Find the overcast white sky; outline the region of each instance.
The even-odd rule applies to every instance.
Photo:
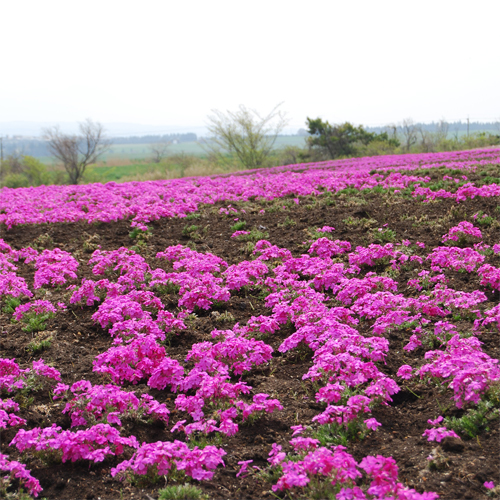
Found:
[[[0,37],[0,121],[74,122],[89,118],[105,123],[118,122],[185,127],[204,125],[211,109],[234,110],[241,103],[264,114],[281,101],[293,128],[303,127],[306,117],[321,117],[335,123],[347,121],[369,125],[381,125],[411,117],[416,121],[458,120],[489,121],[500,119],[500,0],[365,1],[339,0],[282,1],[168,0],[2,1]]]

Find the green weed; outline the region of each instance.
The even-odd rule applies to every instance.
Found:
[[[193,233],[196,233],[200,228],[199,226],[195,225],[187,225],[183,228],[182,233],[183,236],[191,237]]]
[[[482,226],[489,226],[496,222],[496,219],[486,214],[485,215],[483,211],[479,211],[475,216],[475,223]]]
[[[321,446],[328,447],[336,445],[348,446],[350,442],[356,441],[365,437],[367,433],[367,428],[358,420],[353,420],[345,425],[341,425],[334,423],[319,426],[317,430],[312,433],[312,437],[319,440]]]
[[[53,339],[52,335],[44,339],[42,339],[35,338],[27,345],[27,349],[33,354],[36,354],[45,350],[51,347],[51,342]]]
[[[379,229],[374,229],[370,232],[374,241],[383,244],[387,243],[394,242],[396,238],[396,232],[388,228],[377,228]]]
[[[464,438],[471,439],[476,437],[483,432],[489,432],[491,424],[499,418],[500,411],[493,401],[483,398],[475,408],[468,409],[464,415],[458,418],[456,417],[448,417],[444,419],[444,424],[448,429],[452,429]]]
[[[357,227],[364,228],[368,228],[372,226],[377,224],[376,220],[372,218],[358,218],[351,216],[350,216],[343,220],[345,224],[354,228]]]
[[[234,233],[236,231],[243,230],[246,226],[247,225],[246,221],[237,221],[233,226],[232,224],[231,229]]]
[[[46,321],[50,318],[54,316],[54,313],[50,312],[45,313],[36,315],[35,313],[26,313],[22,320],[27,325],[21,329],[25,332],[32,333],[45,330],[46,328]]]
[[[239,241],[248,242],[257,242],[257,241],[265,239],[269,237],[269,233],[267,232],[263,232],[256,229],[252,229],[248,234],[238,236],[237,238]]]
[[[9,296],[6,297],[4,305],[1,311],[7,314],[12,315],[17,307],[21,304],[21,300],[17,297]]]
[[[163,488],[158,491],[158,500],[202,500],[208,498],[203,494],[201,489],[194,485],[186,484],[181,485],[170,485]]]
[[[296,221],[295,221],[287,216],[282,224],[278,224],[278,227],[292,227],[296,225]]]

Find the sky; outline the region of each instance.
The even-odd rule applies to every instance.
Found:
[[[212,110],[235,111],[241,104],[264,115],[280,103],[289,120],[289,130],[305,128],[306,117],[374,126],[400,122],[407,117],[419,122],[445,120],[500,121],[500,42],[498,35],[500,0],[365,1],[327,0],[294,1],[156,0],[70,0],[19,0],[2,3],[0,36],[2,76],[0,80],[0,122],[76,123],[88,118],[104,123],[121,123],[150,125],[152,130],[205,126]]]

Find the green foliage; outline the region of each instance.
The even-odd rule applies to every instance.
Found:
[[[28,345],[27,348],[32,354],[36,354],[45,350],[51,347],[51,344],[52,336],[49,337],[45,339],[36,339],[32,340]]]
[[[496,219],[486,214],[485,215],[483,211],[479,211],[476,215],[475,223],[484,226],[489,226],[495,222],[496,222]]]
[[[236,231],[243,230],[246,226],[247,225],[246,221],[239,221],[230,227],[233,232]]]
[[[208,117],[209,122],[208,129],[212,137],[205,144],[207,151],[221,161],[231,162],[232,157],[246,168],[257,168],[269,166],[272,150],[277,137],[287,123],[284,113],[278,110],[279,104],[266,116],[262,117],[256,111],[248,109],[244,106],[240,106],[238,111],[234,112],[229,111],[225,113],[213,109],[213,115]]]
[[[241,249],[242,253],[243,253],[250,256],[252,255],[254,250],[255,250],[255,243],[250,241],[248,241],[246,245]]]
[[[377,220],[370,218],[356,218],[352,216],[347,217],[349,218],[343,220],[343,222],[347,225],[352,227],[356,227],[367,228],[377,224]]]
[[[348,446],[350,442],[362,439],[366,436],[367,432],[366,425],[360,420],[356,419],[351,421],[345,425],[341,425],[334,423],[319,426],[317,430],[312,433],[312,437],[320,441],[320,446],[331,447],[329,446],[337,445]]]
[[[2,309],[2,312],[11,315],[13,314],[15,309],[21,304],[21,300],[19,298],[8,295],[5,300],[4,305]]]
[[[132,239],[136,239],[142,232],[143,234],[143,230],[137,227],[134,227],[130,233],[129,232],[129,237]]]
[[[248,234],[238,236],[237,238],[239,241],[248,242],[257,242],[257,241],[265,239],[269,237],[269,233],[260,231],[256,229],[252,229]]]
[[[164,283],[166,284],[156,284],[153,288],[155,291],[162,295],[177,294],[180,290],[180,286],[171,282],[172,281],[168,281]]]
[[[192,220],[197,219],[201,217],[201,214],[199,213],[190,213],[185,216],[186,220]]]
[[[30,156],[19,156],[11,155],[3,162],[0,174],[0,186],[4,186],[13,188],[45,185],[51,183],[52,178],[45,165],[35,158]]]
[[[371,230],[371,234],[375,242],[383,244],[395,241],[396,237],[396,232],[388,228],[380,228]]]
[[[279,224],[278,227],[292,227],[296,225],[296,221],[292,219],[287,216],[282,224]]]
[[[203,494],[201,489],[194,485],[186,484],[181,485],[170,485],[158,491],[158,500],[202,500],[208,498]]]
[[[406,120],[399,129],[405,146],[396,152],[409,152],[414,153],[464,150],[492,146],[497,146],[500,142],[500,135],[494,134],[487,132],[475,132],[468,135],[462,135],[454,134],[452,138],[448,136],[447,127],[446,123],[441,122],[435,131],[425,130],[423,127],[413,123],[412,120]]]
[[[359,146],[366,146],[372,142],[385,143],[389,146],[396,147],[400,144],[397,139],[389,138],[386,132],[379,134],[367,132],[362,125],[357,127],[348,122],[337,125],[331,125],[328,121],[324,121],[319,118],[315,119],[307,118],[308,132],[310,136],[308,139],[309,148],[319,150],[324,157],[330,159],[353,156],[359,154]]]
[[[54,313],[50,312],[39,314],[29,312],[24,315],[22,321],[27,325],[21,329],[25,332],[32,333],[40,331],[44,331],[46,328],[46,321],[50,318],[54,316]]]
[[[24,491],[24,489],[20,487],[16,490],[14,490],[10,480],[10,475],[5,476],[0,478],[0,498],[7,500],[33,500],[33,497],[31,495]],[[46,500],[45,498],[40,500]]]
[[[447,428],[452,429],[464,438],[471,439],[476,437],[483,432],[489,432],[491,424],[499,418],[500,411],[498,408],[498,394],[494,397],[485,397],[478,403],[477,407],[467,410],[465,414],[459,418],[455,417],[449,417],[445,418],[443,423]]]
[[[189,238],[194,239],[201,239],[201,236],[199,232],[200,226],[194,225],[187,225],[183,228],[182,233],[182,235]]]

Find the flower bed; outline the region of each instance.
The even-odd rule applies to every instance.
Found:
[[[4,224],[0,246],[0,315],[1,465],[6,472],[0,489],[27,488],[36,495],[96,498],[155,496],[164,484],[193,483],[211,498],[271,498],[287,494],[294,498],[451,498],[495,496],[498,482],[498,408],[500,397],[499,336],[500,210],[496,181],[484,184],[484,172],[500,178],[499,150],[350,160],[272,169],[239,176],[189,179],[150,183],[146,188],[139,183],[2,190],[0,224]],[[478,212],[491,215],[479,226]],[[246,231],[234,231],[235,218]]]

